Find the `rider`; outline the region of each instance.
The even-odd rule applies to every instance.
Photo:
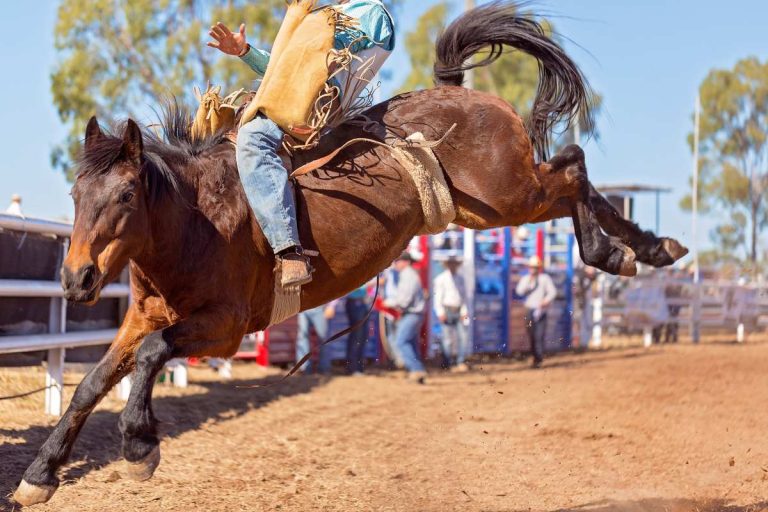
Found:
[[[306,284],[312,280],[310,263],[301,248],[298,232],[294,194],[278,152],[285,133],[276,123],[260,113],[257,117],[240,128],[237,143],[237,163],[248,201],[273,250],[282,263],[282,286]],[[371,71],[366,71],[367,78],[373,77],[394,48],[395,39],[393,19],[380,0],[340,0],[333,7],[357,22],[353,29],[335,33],[334,49],[341,50],[347,48],[364,62],[372,58],[370,65]],[[270,52],[252,47],[246,42],[245,24],[241,25],[237,33],[233,33],[220,21],[208,34],[215,40],[207,44],[229,55],[238,56],[258,74],[263,77],[270,59]],[[361,86],[350,86],[348,90],[343,90],[343,84],[351,83],[340,78],[331,85],[339,86],[342,106],[351,102],[363,91]]]

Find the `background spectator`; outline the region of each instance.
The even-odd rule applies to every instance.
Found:
[[[335,301],[326,305],[301,312],[298,316],[298,334],[296,346],[296,360],[298,361],[310,352],[310,336],[311,330],[313,328],[321,344],[328,336],[328,321],[335,316]],[[328,346],[319,346],[319,360],[317,372],[326,375],[330,374],[331,366],[330,351]],[[312,363],[310,359],[300,369],[306,374],[312,373]]]
[[[405,252],[395,261],[395,267],[398,272],[398,281],[395,296],[386,302],[387,306],[398,309],[402,314],[396,325],[395,344],[410,378],[422,384],[425,384],[426,374],[424,365],[419,355],[419,336],[423,320],[423,315],[425,304],[424,294],[420,277],[412,266],[413,258],[409,253]]]
[[[357,328],[351,331],[347,337],[346,358],[347,372],[352,375],[362,375],[364,368],[365,347],[368,337],[368,322],[365,322]],[[346,298],[345,307],[350,327],[365,319],[368,310],[367,291],[367,284],[350,293]]]
[[[533,256],[528,261],[529,274],[523,277],[517,285],[516,293],[524,298],[524,303],[526,311],[526,323],[534,360],[533,361],[533,368],[540,368],[543,360],[544,342],[546,334],[547,310],[556,297],[557,293],[553,282],[549,275],[542,271],[543,264],[539,256]]]
[[[433,308],[441,327],[441,348],[444,368],[454,368],[458,370],[468,370],[465,360],[469,352],[466,328],[464,324],[467,315],[466,296],[466,289],[463,276],[459,270],[462,263],[455,257],[450,257],[443,262],[445,270],[435,277],[433,284]]]
[[[23,215],[21,205],[22,200],[21,196],[17,194],[13,194],[11,199],[11,203],[6,210],[8,214],[21,216]]]

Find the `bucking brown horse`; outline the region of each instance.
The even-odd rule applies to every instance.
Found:
[[[103,286],[129,265],[133,301],[109,351],[77,388],[67,410],[25,473],[14,498],[24,506],[49,500],[60,483],[55,473],[66,460],[78,434],[92,409],[121,378],[134,371],[131,395],[119,419],[123,452],[132,478],[149,479],[160,461],[159,441],[150,401],[155,378],[165,362],[174,357],[234,355],[244,334],[268,327],[274,295],[274,256],[246,201],[236,168],[235,150],[223,135],[195,139],[189,132],[190,117],[179,109],[170,109],[163,140],[127,120],[119,137],[104,133],[94,118],[88,125],[74,188],[75,220],[70,248],[61,273],[67,301],[94,304]],[[672,239],[659,238],[622,218],[588,182],[583,150],[571,145],[545,163],[536,164],[533,153],[545,156],[552,127],[577,115],[588,120],[589,89],[576,65],[533,19],[517,16],[514,4],[496,3],[470,11],[447,28],[437,43],[436,88],[401,95],[374,107],[365,114],[379,131],[362,133],[359,123],[344,125],[327,136],[306,160],[326,154],[346,141],[363,135],[381,140],[421,132],[428,139],[440,139],[455,123],[456,129],[435,152],[445,174],[457,212],[456,223],[476,230],[572,217],[581,254],[585,263],[613,274],[634,275],[636,260],[657,267],[671,264],[688,251]],[[301,291],[301,309],[313,308],[352,291],[384,269],[424,227],[424,215],[413,179],[385,147],[363,142],[344,151],[322,170],[299,178],[296,189],[302,246],[319,252],[313,281]],[[487,65],[500,55],[503,44],[524,51],[539,60],[540,85],[527,123],[501,98],[461,87],[464,71],[471,65]],[[484,60],[467,65],[474,54],[489,49]]]

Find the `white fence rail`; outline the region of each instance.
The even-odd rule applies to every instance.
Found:
[[[662,280],[654,276],[635,277],[628,288],[610,293],[606,277],[602,274],[598,277],[592,302],[592,334],[591,345],[599,347],[607,328],[621,331],[643,329],[645,346],[652,344],[652,330],[663,325],[676,324],[679,329],[690,328],[692,337],[695,330],[719,331],[732,330],[737,342],[744,342],[748,333],[763,330],[768,326],[768,290],[765,285],[746,284],[740,285],[730,282],[704,281],[697,285],[688,280],[668,277]],[[656,290],[659,296],[651,298],[645,319],[638,312],[637,296],[629,300],[629,291],[636,291],[639,287],[645,292]],[[675,312],[666,317],[653,318],[660,310]]]
[[[47,350],[45,411],[49,414],[60,415],[62,410],[62,393],[65,350],[71,348],[110,344],[118,330],[114,329],[89,331],[66,332],[67,317],[66,302],[63,298],[63,291],[59,282],[10,279],[0,279],[0,297],[13,298],[50,298],[49,321],[49,332],[45,334],[0,336],[0,354]],[[26,234],[44,235],[62,239],[65,247],[72,230],[71,224],[4,214],[0,214],[0,230],[20,232]],[[102,291],[101,298],[129,298],[129,287],[125,284],[110,284]],[[57,265],[57,272],[61,265],[60,260]]]

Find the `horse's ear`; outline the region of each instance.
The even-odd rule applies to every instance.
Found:
[[[103,135],[98,122],[96,116],[92,116],[89,121],[86,128],[85,137],[85,150],[87,151],[94,146],[94,145]]]
[[[138,168],[141,163],[141,159],[143,151],[143,139],[141,131],[138,125],[132,120],[132,119],[128,119],[123,136],[123,157]]]
[[[195,97],[198,102],[198,103],[202,102],[202,97],[201,92],[198,86],[195,85],[193,88],[193,92]]]

